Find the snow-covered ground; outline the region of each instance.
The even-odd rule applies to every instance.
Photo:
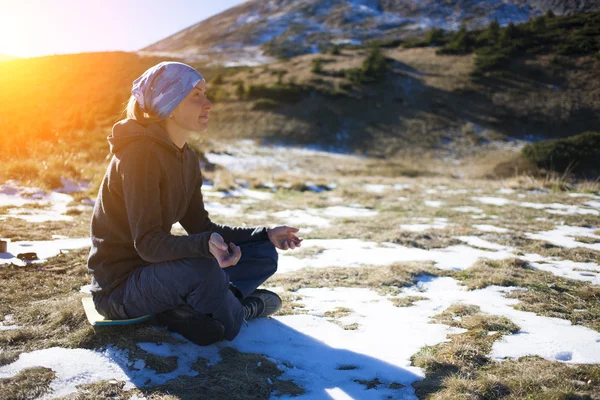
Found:
[[[398,297],[417,295],[424,298],[411,307],[395,307],[388,296],[382,296],[368,288],[310,288],[298,290],[306,315],[291,315],[251,321],[241,331],[234,341],[201,348],[188,342],[176,344],[137,343],[140,348],[158,356],[178,356],[178,368],[167,374],[159,374],[144,365],[143,360],[130,360],[125,351],[110,347],[102,351],[54,348],[24,353],[14,363],[0,368],[0,378],[9,377],[28,367],[43,366],[53,369],[58,376],[52,383],[52,397],[62,396],[74,391],[77,384],[114,379],[127,382],[126,388],[148,384],[159,384],[181,375],[198,375],[190,367],[197,357],[207,358],[211,364],[220,361],[218,349],[231,346],[243,352],[261,353],[276,361],[283,374],[282,379],[291,379],[307,391],[300,399],[327,398],[341,399],[386,398],[416,399],[411,383],[423,378],[423,370],[411,365],[410,357],[421,348],[446,341],[448,333],[458,333],[465,330],[431,323],[431,318],[453,304],[466,304],[479,306],[483,312],[508,318],[522,329],[495,342],[490,356],[497,360],[535,355],[551,360],[574,363],[600,363],[600,333],[588,328],[572,325],[569,321],[539,316],[512,308],[519,301],[505,298],[505,294],[517,288],[491,286],[480,290],[468,291],[453,279],[423,276],[417,284],[402,291]],[[331,321],[324,314],[341,307],[352,311],[338,321],[343,324],[358,324],[356,329],[346,330]],[[382,384],[375,394],[355,380],[374,380],[376,377]],[[391,383],[403,385],[400,389],[389,389]]]
[[[184,340],[178,344],[137,343],[140,348],[152,354],[178,357],[177,369],[162,375],[145,365],[143,360],[131,359],[127,351],[111,346],[101,350],[51,348],[24,353],[13,363],[0,367],[0,378],[9,378],[27,367],[46,366],[56,373],[48,398],[64,396],[76,390],[76,385],[104,380],[123,380],[128,388],[160,384],[176,377],[198,374],[190,367],[199,356],[214,364],[220,361],[219,349],[233,347],[240,351],[264,354],[283,371],[282,379],[290,379],[307,391],[300,399],[327,398],[339,399],[385,398],[416,399],[411,383],[424,378],[423,370],[411,364],[410,358],[424,346],[432,346],[450,340],[446,335],[464,330],[433,322],[431,318],[456,303],[477,305],[483,313],[506,317],[519,326],[519,331],[495,341],[489,356],[496,361],[530,355],[567,363],[600,363],[600,332],[561,319],[545,317],[515,309],[519,301],[506,295],[522,288],[495,286],[469,291],[455,279],[447,277],[419,276],[413,286],[398,289],[398,293],[383,295],[370,288],[342,287],[302,288],[294,293],[303,313],[250,321],[234,341],[201,348]],[[451,235],[454,245],[429,249],[354,237],[304,240],[301,247],[307,254],[279,251],[278,277],[307,268],[324,269],[335,267],[381,267],[407,261],[429,263],[442,270],[462,270],[470,268],[479,260],[523,259],[532,267],[565,278],[600,286],[600,265],[523,252],[516,248],[495,242],[493,238],[511,234],[510,222],[493,215],[486,215],[480,207],[515,205],[539,212],[537,220],[545,224],[555,221],[551,230],[532,227],[524,236],[561,247],[600,251],[600,226],[569,226],[559,219],[565,216],[595,217],[600,211],[599,195],[574,193],[564,197],[571,202],[531,202],[511,200],[535,195],[507,188],[484,191],[479,188],[449,188],[443,185],[424,187],[414,182],[352,184],[338,191],[339,182],[331,182],[328,193],[317,190],[307,192],[307,196],[324,196],[317,205],[290,208],[273,184],[262,190],[249,189],[243,184],[231,191],[217,191],[209,181],[203,185],[206,209],[216,217],[239,218],[259,224],[268,218],[282,224],[302,227],[303,232],[331,229],[346,219],[359,223],[397,216],[369,203],[369,199],[344,197],[353,190],[361,196],[386,196],[386,205],[412,204],[425,210],[430,217],[416,215],[389,229],[400,232],[431,235],[459,227],[451,215],[471,214],[470,234]],[[11,206],[0,219],[32,210],[38,218],[24,219],[32,224],[42,220],[67,221],[68,205],[73,199],[67,187],[50,193],[22,187],[13,182],[0,186],[0,206]],[[267,167],[287,171],[295,169],[289,151],[305,157],[354,157],[330,154],[315,150],[288,150],[284,161],[274,149],[247,150],[249,146],[239,146],[236,153],[208,154],[209,160],[228,168],[232,173]],[[90,246],[89,238],[73,238],[57,235],[50,241],[8,241],[8,253],[0,253],[0,264],[26,264],[15,256],[23,252],[37,252],[39,264],[60,252]],[[0,320],[0,332],[19,329],[10,314]],[[422,299],[407,307],[397,307],[392,300],[416,295]],[[376,389],[368,389],[357,380],[371,381],[376,378],[380,383]],[[477,192],[460,204],[452,201],[452,197]],[[257,210],[257,203],[274,205],[278,211]],[[344,316],[335,318],[329,313],[341,308],[347,311]],[[26,207],[35,203],[46,208]],[[183,231],[181,225],[175,224],[173,229]],[[89,210],[93,204],[81,204]],[[509,199],[497,195],[514,196]]]
[[[39,189],[33,188],[22,187],[9,183],[0,185],[0,206],[6,206],[10,207],[7,214],[0,216],[0,220],[4,220],[8,217],[17,218],[30,222],[57,221],[71,221],[73,217],[65,214],[68,209],[67,205],[73,200],[72,196],[58,191],[47,193]]]
[[[522,202],[517,202],[501,197],[491,197],[485,196],[483,197],[474,197],[473,199],[483,204],[499,206],[503,206],[509,204],[514,204],[523,207],[538,209],[553,214],[570,215],[568,214],[595,215],[600,215],[600,202],[594,201],[590,201],[585,203],[581,206],[568,205],[559,203],[544,203]]]

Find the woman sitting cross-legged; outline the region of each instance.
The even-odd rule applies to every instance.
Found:
[[[100,186],[91,222],[92,246],[86,263],[92,275],[92,295],[97,311],[108,319],[129,319],[153,313],[159,322],[196,343],[203,345],[235,338],[245,320],[269,315],[281,308],[281,300],[274,292],[256,288],[277,271],[278,257],[277,248],[284,250],[298,248],[303,240],[294,235],[299,229],[291,227],[231,227],[212,222],[204,206],[201,190],[202,180],[199,158],[186,142],[193,132],[205,132],[212,104],[206,97],[206,83],[201,74],[189,65],[177,62],[161,62],[146,71],[134,81],[125,119],[115,123],[108,139],[112,157]],[[181,224],[189,235],[177,236],[170,234],[172,225],[177,222]]]

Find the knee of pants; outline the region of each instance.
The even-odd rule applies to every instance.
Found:
[[[188,293],[195,290],[200,286],[204,287],[207,290],[215,292],[225,292],[229,290],[229,279],[227,275],[215,260],[208,260],[205,258],[190,258],[186,264],[184,280],[185,279]]]
[[[264,250],[262,254],[271,263],[267,264],[271,267],[268,270],[272,276],[277,270],[278,264],[278,254],[275,246],[269,241],[268,242],[265,246]]]

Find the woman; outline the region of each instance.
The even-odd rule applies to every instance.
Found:
[[[206,96],[206,83],[201,74],[189,65],[177,62],[162,62],[150,68],[134,81],[125,119],[115,123],[108,139],[112,157],[100,187],[91,222],[92,245],[87,263],[92,275],[92,293],[95,305],[100,314],[111,319],[125,319],[154,314],[161,323],[199,344],[209,344],[223,339],[234,340],[244,320],[271,315],[281,307],[281,299],[274,293],[256,288],[276,272],[278,259],[276,248],[286,250],[301,246],[301,240],[295,234],[299,229],[287,226],[246,228],[220,225],[211,221],[205,209],[201,192],[202,178],[199,159],[187,143],[189,135],[206,131],[211,103]],[[172,224],[180,222],[189,235],[175,236],[170,234]]]

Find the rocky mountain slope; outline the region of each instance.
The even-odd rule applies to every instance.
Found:
[[[348,43],[357,44],[376,39],[389,39],[413,36],[433,27],[455,30],[463,23],[471,27],[485,27],[495,18],[503,25],[523,22],[550,9],[559,14],[586,11],[600,7],[600,1],[596,0],[415,0],[354,0],[350,1],[332,0],[250,0],[187,28],[140,50],[140,55],[180,55],[191,62],[208,60],[228,66],[237,65],[258,65],[273,61],[275,56],[288,56],[317,52],[321,46],[327,46],[333,43]]]

